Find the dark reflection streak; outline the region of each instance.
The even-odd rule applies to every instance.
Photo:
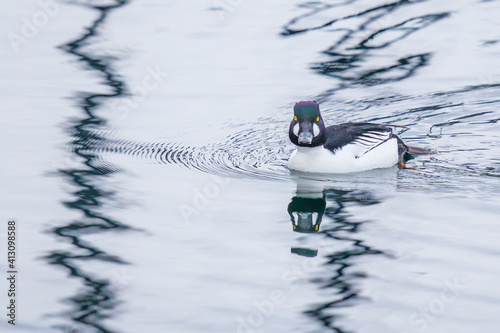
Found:
[[[396,6],[391,6],[389,7],[383,7],[384,11],[381,13],[370,17],[366,19],[366,21],[359,25],[359,26],[356,30],[348,29],[346,34],[336,43],[323,53],[330,54],[335,54],[335,49],[337,48],[345,42],[354,37],[355,33],[357,33],[366,29],[368,25],[380,19],[389,14],[397,8]],[[358,48],[365,48],[360,46],[367,41],[373,38],[378,31],[368,37],[365,41],[361,42]],[[362,16],[362,14],[358,14],[352,17]],[[380,7],[372,11],[379,11]],[[370,10],[365,13],[373,12]],[[341,29],[337,29],[333,31],[337,31]],[[345,19],[350,18],[350,16]]]
[[[407,37],[411,34],[445,17],[450,15],[447,13],[441,13],[437,14],[426,15],[409,19],[401,23],[385,28],[381,29],[374,33],[364,40],[359,44],[359,48],[371,49],[384,48]],[[397,38],[378,46],[366,46],[366,43],[373,39],[378,35],[391,30],[400,30],[405,32],[401,36]],[[417,23],[420,21],[421,25],[418,27],[404,27],[409,23]]]
[[[95,128],[103,129],[106,125],[106,120],[98,116],[93,112],[102,104],[102,100],[114,98],[124,94],[125,84],[113,72],[109,63],[104,59],[80,50],[90,39],[98,34],[98,30],[111,11],[126,4],[127,0],[117,0],[115,4],[107,6],[85,6],[93,8],[99,12],[98,17],[81,37],[61,47],[65,51],[74,56],[80,61],[88,65],[90,69],[99,72],[105,79],[105,84],[113,89],[111,94],[94,93],[85,93],[80,97],[80,104],[85,116],[68,127],[72,138],[71,145],[73,153],[83,160],[83,164],[81,168],[58,170],[59,174],[65,177],[77,190],[71,194],[76,198],[63,202],[66,207],[80,212],[84,215],[78,220],[51,230],[56,235],[71,242],[74,247],[72,251],[53,251],[47,258],[50,264],[61,266],[67,269],[71,277],[81,280],[84,287],[74,296],[69,298],[69,302],[72,306],[69,315],[73,325],[60,328],[64,331],[78,332],[77,326],[84,327],[86,332],[90,330],[97,332],[113,332],[104,326],[103,320],[111,316],[111,311],[117,306],[116,296],[109,281],[95,277],[92,273],[84,272],[80,264],[82,260],[98,260],[116,263],[125,263],[121,258],[108,254],[82,239],[83,234],[98,233],[112,230],[117,231],[130,229],[130,227],[100,213],[98,209],[103,206],[103,200],[111,198],[113,193],[99,188],[99,180],[116,172],[108,167],[98,165],[95,147],[105,145],[106,140],[103,136],[95,134]]]
[[[333,20],[326,23],[320,26],[313,28],[306,29],[300,30],[293,30],[288,27],[294,24],[301,19],[309,17],[319,13],[325,10],[336,7],[351,4],[357,0],[349,0],[347,1],[333,5],[325,5],[322,7],[313,9],[312,11],[300,16],[293,19],[287,24],[285,25],[284,29],[285,31],[281,34],[284,36],[292,35],[312,30],[318,30],[323,28],[329,26],[338,20]],[[299,7],[302,7],[308,8],[303,5]]]
[[[378,20],[386,18],[391,19],[390,15],[396,10],[404,6],[420,3],[425,0],[400,0],[366,9],[360,12],[331,19],[328,22],[305,28],[298,28],[294,29],[294,25],[299,24],[301,20],[309,18],[333,7],[329,4],[312,10],[289,21],[283,28],[282,36],[287,36],[322,29],[336,23],[355,18],[363,19],[357,26],[348,29],[341,27],[331,30],[336,32],[346,31],[338,40],[323,53],[331,57],[331,60],[312,64],[311,68],[320,74],[336,78],[340,80],[336,87],[328,90],[315,97],[318,102],[324,102],[337,91],[349,88],[358,85],[371,86],[404,80],[414,75],[419,68],[428,65],[431,53],[427,52],[405,56],[394,60],[386,65],[377,69],[369,68],[363,69],[365,63],[374,50],[386,48],[406,38],[412,34],[433,24],[450,15],[444,12],[412,17],[402,22],[383,27],[379,27],[375,24]],[[379,36],[384,35],[390,33],[396,37],[378,42]],[[369,32],[370,25],[374,25],[375,32]],[[336,5],[349,8],[344,2]]]
[[[324,28],[330,26],[336,22],[362,16],[381,10],[385,10],[386,12],[376,17],[378,18],[386,14],[391,12],[398,7],[402,5],[415,3],[424,1],[426,0],[401,0],[392,3],[386,4],[372,8],[366,10],[352,15],[348,15],[341,18],[331,20],[319,26],[303,29],[298,29],[296,30],[289,28],[294,24],[301,19],[312,16],[330,8],[340,6],[347,5],[352,3],[355,1],[349,1],[334,5],[329,5],[322,8],[313,10],[313,11],[295,18],[291,20],[284,27],[285,32],[281,32],[283,36],[287,36],[310,31],[323,29]]]
[[[353,258],[369,255],[379,255],[384,253],[365,244],[363,240],[353,238],[354,234],[358,233],[359,229],[363,222],[356,222],[350,221],[350,216],[345,211],[348,203],[354,203],[360,205],[371,205],[380,203],[369,192],[361,191],[346,191],[334,189],[325,190],[325,198],[330,206],[333,202],[337,207],[331,207],[326,209],[325,215],[333,220],[332,226],[321,231],[326,236],[336,241],[347,242],[351,244],[351,248],[347,250],[331,253],[326,256],[328,260],[326,264],[336,266],[335,274],[327,280],[315,280],[324,288],[332,288],[336,290],[336,294],[338,298],[333,301],[325,303],[305,312],[308,315],[322,322],[323,326],[335,332],[342,333],[347,332],[337,324],[335,322],[339,316],[331,313],[330,309],[348,306],[360,298],[359,293],[355,288],[354,282],[359,278],[363,277],[363,274],[359,274],[348,273],[349,268],[354,267]],[[352,234],[351,237],[343,235],[346,233]]]

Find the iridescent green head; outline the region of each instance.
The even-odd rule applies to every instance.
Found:
[[[298,119],[302,119],[313,120],[319,117],[320,117],[320,112],[318,103],[314,101],[302,101],[297,103],[296,103],[294,107],[294,116],[298,118]]]
[[[294,117],[290,125],[289,132],[289,137],[292,143],[298,146],[309,147],[316,147],[324,144],[325,140],[325,126],[320,112],[318,103],[314,101],[302,101],[295,104],[294,109]]]

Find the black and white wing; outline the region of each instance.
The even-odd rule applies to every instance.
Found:
[[[332,126],[327,128],[328,138],[324,146],[326,148],[334,152],[339,149],[348,149],[358,158],[371,151],[394,137],[391,127],[376,124],[366,123],[348,123]]]
[[[358,158],[371,151],[376,148],[385,143],[393,137],[392,131],[372,131],[366,132],[357,137],[352,143],[348,144],[349,148],[355,149],[355,151],[353,150],[357,158]]]

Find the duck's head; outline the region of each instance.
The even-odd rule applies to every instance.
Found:
[[[318,232],[326,207],[326,202],[324,198],[306,198],[298,196],[294,196],[289,204],[287,210],[289,215],[295,232],[304,233],[313,233]]]
[[[323,145],[325,141],[325,131],[326,129],[320,112],[318,103],[314,101],[302,101],[295,104],[294,109],[294,117],[289,128],[289,135],[291,142],[298,146],[307,147],[314,147]]]

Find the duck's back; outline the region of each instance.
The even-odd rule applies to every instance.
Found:
[[[342,124],[330,126],[326,128],[326,134],[327,138],[324,147],[329,150],[334,151],[344,146],[359,140],[363,141],[364,139],[371,140],[370,136],[375,139],[383,140],[391,138],[393,134],[392,128],[384,125],[369,123],[344,123]]]

